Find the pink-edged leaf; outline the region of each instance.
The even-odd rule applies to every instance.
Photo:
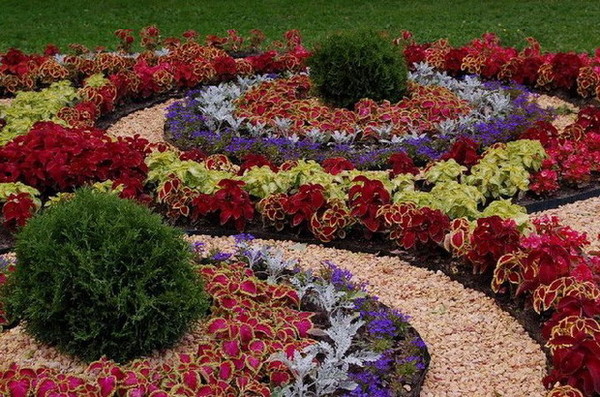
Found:
[[[252,371],[255,374],[259,372],[262,366],[262,360],[256,357],[251,356],[247,356],[245,362],[246,360],[246,367]]]
[[[314,326],[314,325],[312,321],[308,319],[304,319],[304,320],[293,322],[293,324],[298,332],[299,336],[303,338],[307,337],[308,333]]]
[[[254,331],[252,327],[250,325],[246,324],[241,324],[239,328],[239,335],[242,343],[247,343],[251,341],[254,337]]]
[[[9,395],[12,397],[27,397],[30,386],[30,379],[21,379],[19,380],[12,380],[8,382],[8,390],[10,393]]]
[[[242,282],[240,286],[240,290],[244,293],[251,296],[256,296],[258,289],[256,283],[252,280],[246,280]]]
[[[291,377],[289,373],[287,372],[277,371],[275,371],[270,374],[270,379],[271,383],[275,386],[281,386],[286,384],[290,382],[291,381]]]
[[[199,376],[198,372],[194,371],[187,371],[182,375],[183,383],[185,386],[193,390],[197,389],[201,382],[200,376]]]
[[[266,351],[267,347],[264,341],[260,340],[252,340],[248,345],[248,347],[249,351],[263,354]]]

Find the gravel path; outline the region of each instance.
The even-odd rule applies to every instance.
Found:
[[[395,257],[378,257],[372,254],[356,253],[313,245],[305,245],[287,241],[257,240],[257,243],[274,246],[282,250],[286,257],[297,259],[304,269],[318,268],[322,260],[329,260],[352,272],[358,281],[366,281],[370,292],[380,297],[381,301],[412,317],[410,322],[419,332],[428,345],[432,360],[422,391],[421,397],[498,396],[544,396],[544,389],[540,380],[545,374],[545,356],[539,347],[526,333],[516,320],[496,306],[493,300],[476,291],[468,289],[444,275],[412,266]],[[83,365],[60,354],[54,349],[38,344],[25,334],[21,326],[0,335],[0,363],[16,361],[23,365],[46,365],[78,373],[84,369]],[[234,238],[228,237],[195,236],[189,239],[206,243],[206,249],[233,250]],[[174,350],[182,353],[196,341],[203,338],[198,328],[193,335],[188,335],[185,341]],[[174,351],[154,354],[152,362],[168,362]]]
[[[305,245],[287,241],[255,240],[259,243],[281,248],[287,257],[297,259],[303,268],[318,268],[322,260],[329,260],[352,272],[357,280],[367,282],[369,291],[378,296],[382,302],[398,309],[411,317],[410,323],[419,331],[428,345],[432,358],[431,365],[425,381],[421,397],[488,396],[492,397],[545,396],[541,380],[545,373],[545,357],[538,346],[512,317],[497,306],[492,299],[479,292],[465,288],[459,283],[451,280],[440,272],[436,273],[412,266],[395,257],[379,257],[371,254],[357,253],[314,245]],[[206,242],[207,249],[231,250],[235,239],[228,237],[194,236],[194,240]]]
[[[164,135],[165,109],[178,99],[171,99],[160,104],[152,106],[130,114],[122,118],[110,127],[107,132],[114,136],[131,136],[138,134],[146,138],[151,142],[160,142],[164,141]]]

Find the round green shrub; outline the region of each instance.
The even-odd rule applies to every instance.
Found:
[[[55,346],[65,352],[90,362],[104,356],[119,362],[124,362],[150,353],[155,349],[168,348],[178,341],[207,310],[209,303],[198,274],[194,268],[189,247],[178,230],[164,224],[159,216],[130,200],[124,200],[112,195],[84,189],[77,192],[73,199],[50,208],[31,220],[17,236],[16,248],[17,266],[3,295],[9,313],[24,321],[25,330],[40,341]]]
[[[316,46],[312,55],[308,60],[310,75],[315,92],[329,105],[351,109],[356,102],[363,98],[367,98],[377,101],[388,99],[391,103],[398,102],[406,93],[407,81],[407,68],[405,59],[400,49],[378,34],[370,31],[351,31],[332,35]]]

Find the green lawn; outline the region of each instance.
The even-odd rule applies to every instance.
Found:
[[[121,0],[0,0],[0,51],[14,46],[29,51],[40,51],[48,41],[63,46],[76,41],[91,47],[99,45],[113,47],[116,42],[112,33],[119,28],[137,29],[152,24],[158,25],[164,36],[177,35],[188,29],[194,29],[203,34],[222,34],[228,29],[237,29],[243,33],[255,27],[261,29],[272,39],[288,29],[299,29],[309,44],[331,31],[356,27],[369,27],[377,29],[387,29],[393,32],[405,29],[413,31],[418,41],[434,40],[446,36],[455,44],[461,44],[490,30],[498,33],[506,44],[522,46],[524,37],[533,36],[539,39],[544,49],[551,51],[591,51],[600,46],[600,0],[506,0],[484,1],[450,0],[441,1],[391,0],[272,0],[259,1],[239,0],[147,0],[143,1]]]

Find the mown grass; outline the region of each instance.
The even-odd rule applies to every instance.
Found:
[[[62,46],[76,42],[92,47],[99,46],[114,47],[116,40],[112,34],[118,28],[138,29],[154,23],[161,28],[164,36],[179,35],[187,29],[194,29],[203,34],[224,34],[227,29],[237,29],[242,33],[254,28],[262,29],[270,38],[275,38],[288,29],[299,29],[309,45],[325,34],[336,30],[367,27],[395,32],[405,29],[413,31],[418,42],[447,37],[455,44],[462,44],[488,31],[497,32],[505,44],[522,47],[524,37],[535,36],[547,51],[591,51],[600,46],[600,0],[435,0],[429,1],[407,0],[267,0],[259,1],[237,0],[77,0],[2,0],[0,16],[0,51],[14,46],[29,51],[39,51],[49,42]]]

